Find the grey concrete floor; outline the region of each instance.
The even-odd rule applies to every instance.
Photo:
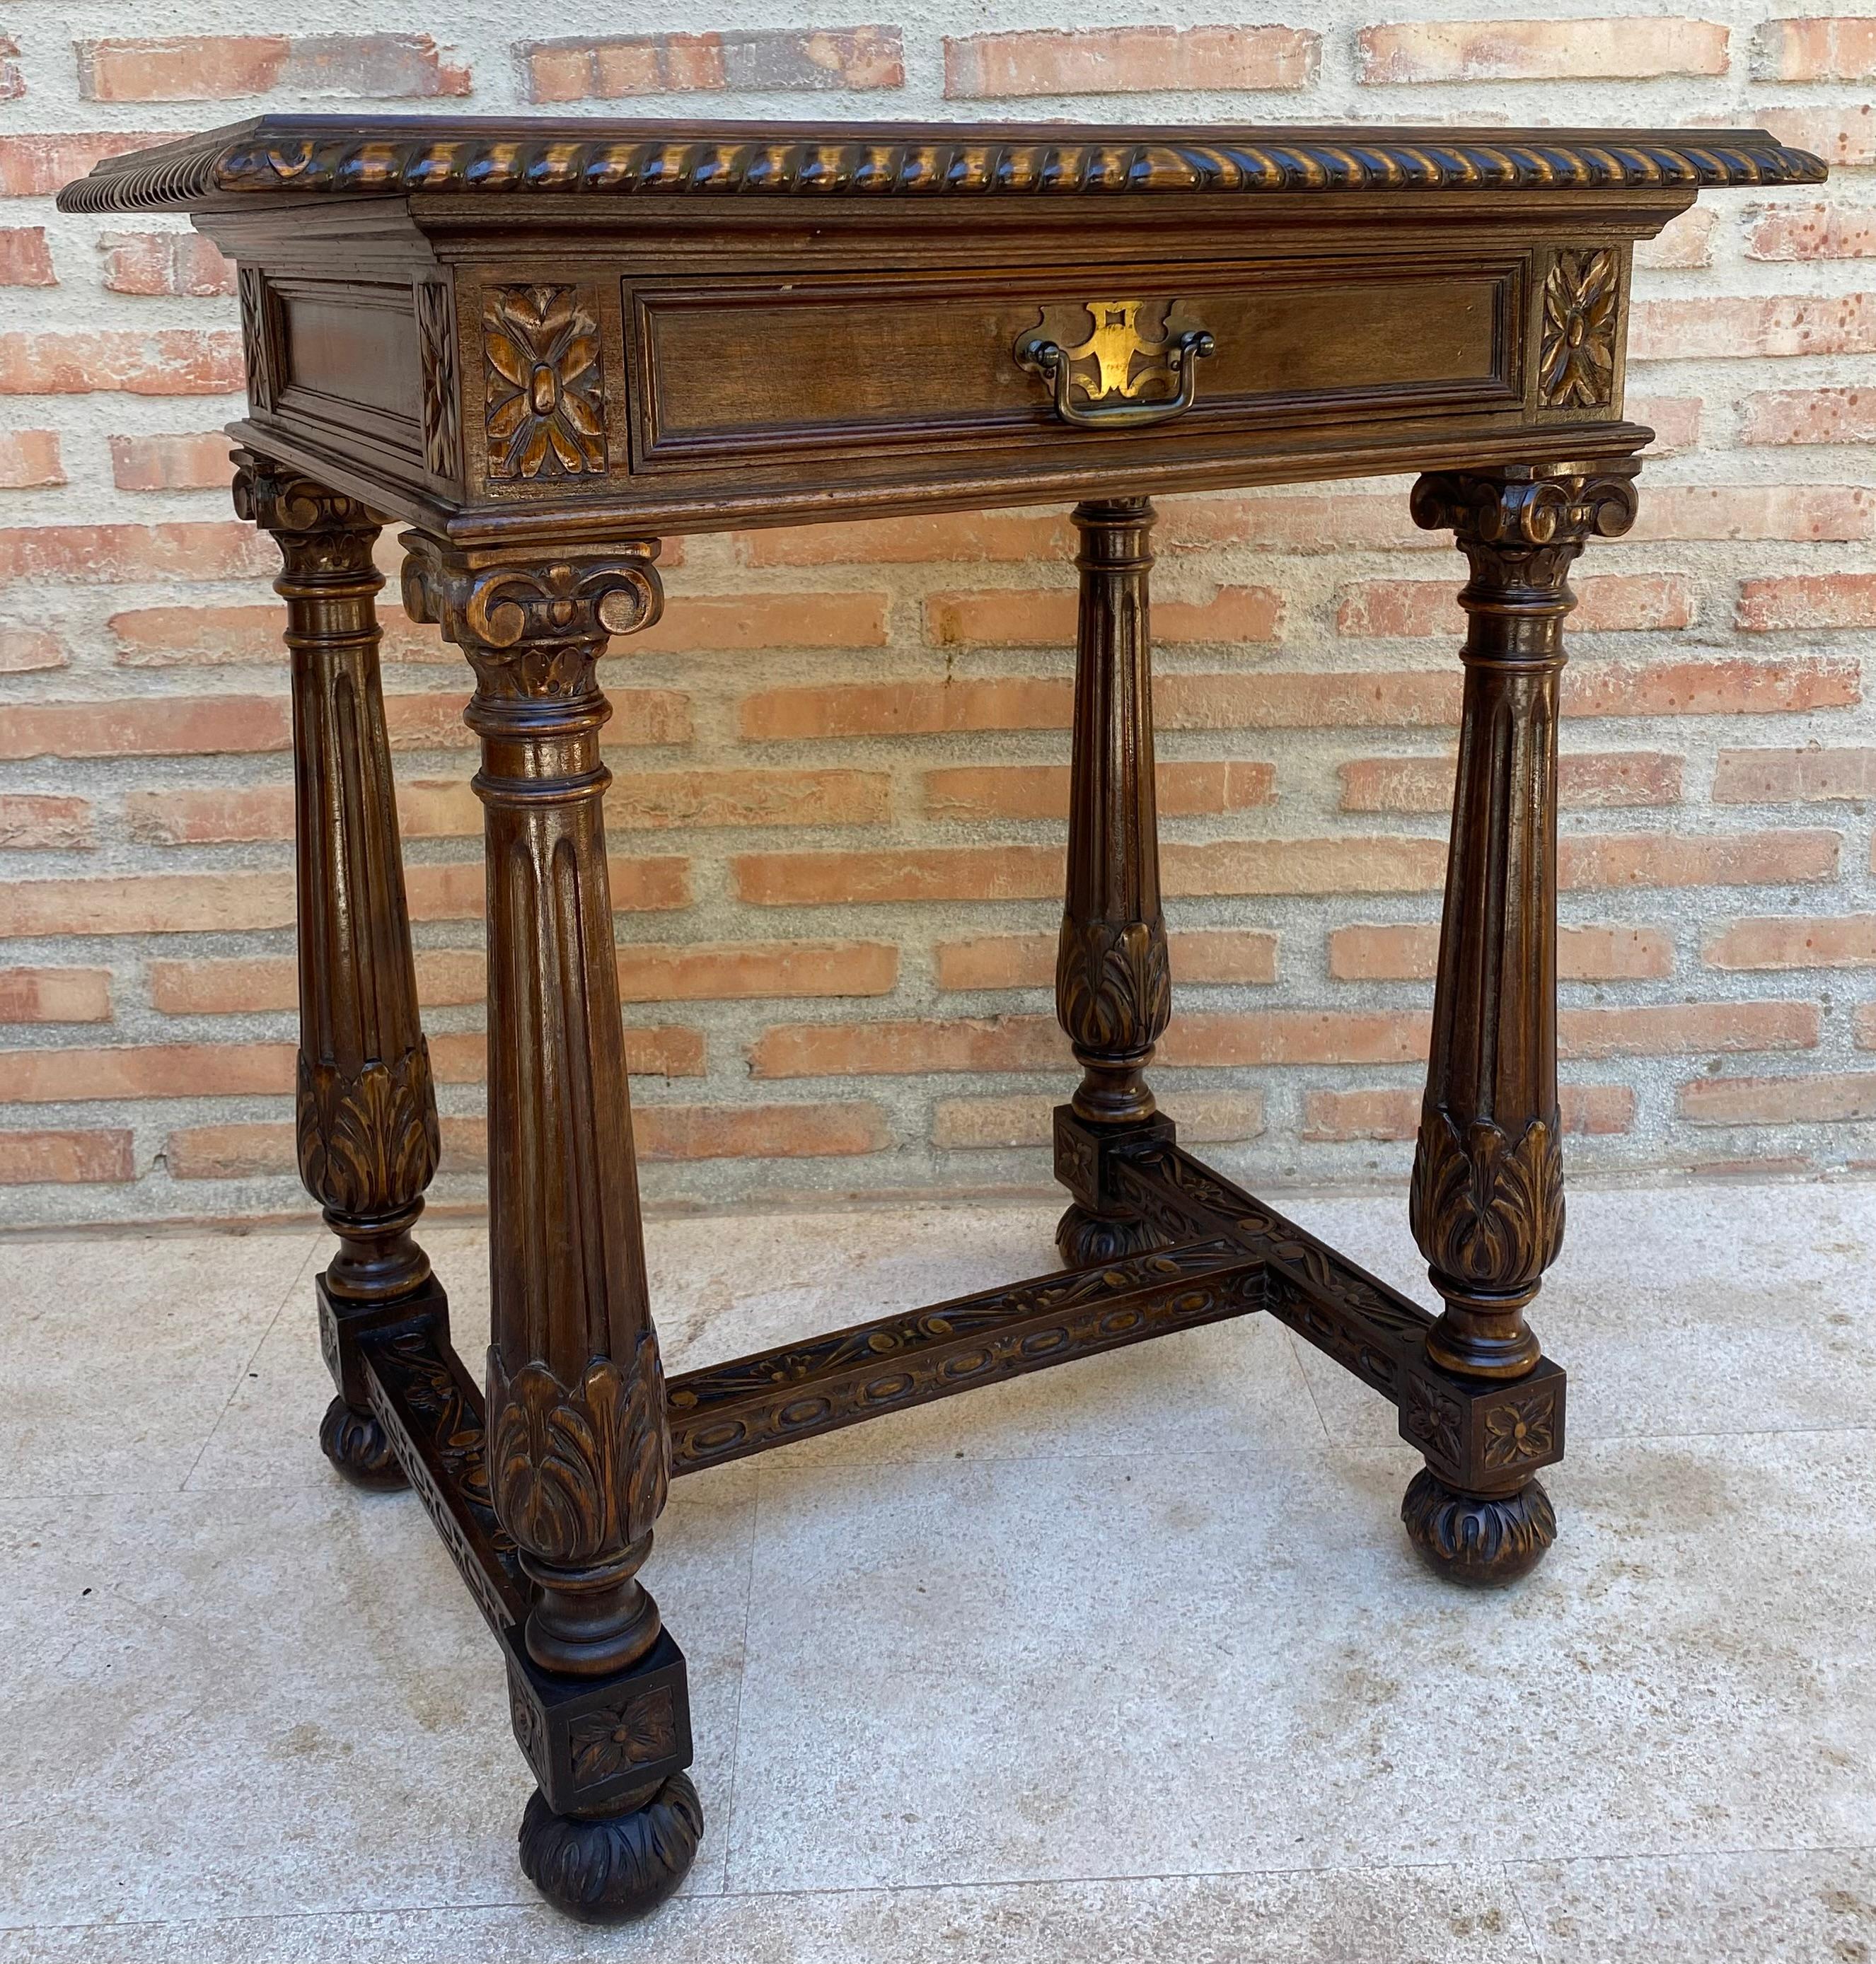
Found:
[[[545,1911],[518,1872],[513,1837],[530,1783],[510,1738],[500,1660],[414,1499],[357,1494],[329,1473],[313,1440],[327,1392],[313,1335],[313,1231],[1,1243],[0,1600],[7,1628],[0,1753],[0,1961],[689,1959],[1351,1964],[1643,1964],[1697,1959],[1851,1964],[1876,1956],[1876,1186],[1831,1185],[1582,1192],[1537,1320],[1572,1380],[1570,1457],[1547,1478],[1563,1526],[1550,1561],[1515,1593],[1473,1598],[1420,1571],[1395,1519],[1413,1465],[1382,1403],[1265,1319],[1187,1333],[680,1481],[647,1574],[690,1659],[705,1842],[683,1897],[635,1930],[589,1932]],[[650,1248],[658,1317],[673,1369],[1049,1267],[1052,1208],[929,1208],[654,1223]],[[1291,1203],[1306,1224],[1425,1299],[1398,1199]],[[485,1248],[477,1231],[448,1226],[427,1237],[472,1358],[487,1340]]]

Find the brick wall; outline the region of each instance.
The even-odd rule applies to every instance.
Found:
[[[1630,370],[1631,410],[1661,433],[1635,536],[1588,557],[1566,691],[1563,1035],[1575,1168],[1876,1164],[1876,716],[1865,702],[1876,640],[1875,18],[1767,19],[1743,0],[1678,17],[1393,20],[1354,0],[1242,25],[1185,0],[1186,25],[1136,24],[1125,0],[1056,14],[941,2],[910,23],[772,24],[697,0],[670,36],[619,34],[617,9],[565,0],[553,40],[525,40],[525,10],[454,9],[442,47],[410,13],[312,0],[300,34],[260,35],[233,6],[197,0],[189,40],[126,39],[120,7],[22,8],[0,49],[0,1196],[6,1220],[153,1218],[289,1209],[293,1030],[288,720],[265,547],[229,517],[220,425],[240,409],[228,269],[175,224],[60,219],[49,194],[106,151],[275,106],[838,117],[891,114],[1766,124],[1837,167],[1823,194],[1710,198],[1643,255]],[[614,887],[647,1187],[665,1197],[1043,1181],[1045,1112],[1068,1081],[1046,990],[1061,878],[1072,582],[1064,514],[1047,511],[689,540],[671,550],[667,622],[612,664]],[[1156,1080],[1191,1135],[1267,1182],[1399,1177],[1424,1056],[1457,677],[1459,556],[1411,528],[1401,481],[1164,501],[1158,582],[1164,858],[1181,1005]],[[443,1198],[474,1199],[483,1150],[478,852],[458,657],[391,613],[387,651],[420,969],[446,1116]]]

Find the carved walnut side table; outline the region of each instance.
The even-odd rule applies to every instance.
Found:
[[[1555,1532],[1538,1471],[1563,1452],[1565,1384],[1524,1316],[1563,1231],[1555,1048],[1555,744],[1568,568],[1588,541],[1627,529],[1643,429],[1621,415],[1630,253],[1708,187],[1817,182],[1823,165],[1761,133],[809,127],[281,117],[109,161],[60,197],[67,211],[185,210],[237,262],[249,386],[236,502],[280,545],[295,722],[300,1013],[299,1164],[339,1244],[318,1286],[322,1342],[339,1391],[320,1433],[332,1464],[360,1483],[414,1486],[507,1655],[516,1733],[539,1783],[520,1829],[522,1866],[550,1899],[588,1917],[644,1910],[676,1885],[699,1840],[683,1657],[638,1578],[671,1475],[1167,1331],[1266,1309],[1389,1400],[1424,1459],[1402,1507],[1412,1545],[1455,1581],[1502,1584],[1531,1569]],[[664,1381],[646,1293],[602,824],[601,653],[660,613],[659,534],[1076,498],[1080,587],[1068,874],[1056,996],[1083,1077],[1055,1119],[1064,1272]],[[1411,1189],[1412,1224],[1445,1308],[1437,1320],[1181,1150],[1142,1075],[1171,1010],[1157,862],[1148,621],[1152,490],[1297,481],[1414,468],[1415,521],[1451,530],[1468,563],[1463,716],[1428,1083]],[[417,1003],[378,672],[373,544],[387,516],[406,522],[404,604],[467,656],[486,816],[493,1338],[483,1395],[449,1344],[445,1295],[412,1234],[438,1154],[438,1125]]]

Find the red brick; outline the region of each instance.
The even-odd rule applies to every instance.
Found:
[[[903,901],[1023,900],[1058,897],[1063,890],[1065,854],[1061,846],[1001,846],[993,847],[739,855],[729,862],[737,898],[760,906],[863,905]]]
[[[102,280],[107,290],[137,296],[217,297],[233,295],[236,290],[236,268],[209,238],[187,229],[167,232],[103,234],[96,242],[104,257]]]
[[[0,968],[0,1023],[57,1023],[109,1022],[112,1017],[109,971],[77,968]]]
[[[1876,573],[1834,573],[1813,576],[1775,576],[1742,581],[1736,618],[1739,627],[1750,632],[1842,627],[1866,627],[1876,624]]]
[[[621,655],[705,652],[748,653],[775,648],[870,648],[885,646],[890,596],[881,592],[751,594],[733,599],[702,596],[673,598],[660,621],[652,627],[614,640],[612,652]]]
[[[18,44],[9,37],[0,37],[0,56],[8,59],[0,59],[0,101],[18,99],[26,93],[26,82],[16,61],[9,58],[17,56],[20,52]]]
[[[1725,26],[1698,20],[1629,17],[1544,21],[1499,18],[1488,20],[1417,21],[1365,27],[1357,36],[1357,79],[1370,85],[1592,79],[1640,79],[1670,75],[1719,75],[1727,72],[1729,35]]]
[[[136,1179],[133,1135],[128,1129],[115,1128],[92,1131],[0,1131],[0,1185],[108,1183],[125,1183]]]
[[[1075,530],[1065,514],[1055,512],[991,512],[963,513],[933,513],[857,522],[761,530],[739,536],[739,556],[749,565],[761,567],[863,564],[1066,560],[1074,553]]]
[[[1627,663],[1599,659],[1572,662],[1561,679],[1563,714],[1574,717],[1772,714],[1854,706],[1861,701],[1861,664],[1853,658],[1801,655],[1784,659],[1753,660],[1727,656],[1647,663]]]
[[[176,140],[175,131],[159,133],[114,131],[85,133],[65,133],[0,137],[0,196],[52,196],[72,179],[84,175],[104,159]]]
[[[1168,1066],[1230,1067],[1292,1064],[1384,1063],[1404,1064],[1424,1061],[1428,1049],[1430,1016],[1420,1012],[1351,1012],[1298,1009],[1237,1013],[1184,1013],[1175,1017],[1158,1050],[1159,1061]]]
[[[47,631],[38,628],[0,627],[0,673],[18,673],[47,670],[64,666],[67,660],[64,650],[56,637]]]
[[[624,1030],[625,1062],[631,1073],[669,1077],[702,1076],[705,1070],[705,1044],[702,1033],[677,1025],[641,1026],[627,1024]],[[468,1031],[432,1035],[429,1043],[437,1081],[445,1084],[483,1083],[487,1075],[486,1038],[483,1031]]]
[[[634,769],[617,779],[607,795],[606,817],[609,826],[628,829],[663,829],[677,826],[831,826],[884,825],[890,822],[891,779],[885,772],[851,771],[712,769],[655,773]]]
[[[625,1002],[871,996],[890,993],[897,982],[899,951],[888,944],[853,941],[724,944],[628,945],[618,950],[621,996]]]
[[[85,798],[63,795],[0,792],[0,850],[84,850],[95,846],[92,805]]]
[[[408,904],[413,919],[479,919],[484,913],[486,879],[483,862],[480,858],[452,863],[418,865],[406,868]],[[676,857],[628,859],[613,855],[608,862],[611,905],[615,913],[668,910],[687,907],[691,903],[689,860]]]
[[[1781,142],[1809,151],[1834,167],[1859,167],[1876,162],[1876,113],[1868,103],[1813,108],[1754,108],[1754,120]]]
[[[1460,704],[1461,670],[1456,660],[1438,670],[1306,672],[1264,671],[1206,674],[1174,672],[1155,678],[1154,707],[1160,728],[1170,730],[1375,727],[1438,727],[1457,724]]]
[[[933,1145],[945,1150],[1015,1149],[1047,1146],[1052,1138],[1052,1111],[1062,1101],[1058,1093],[1042,1093],[994,1097],[940,1099],[933,1107]],[[1158,1096],[1159,1109],[1175,1120],[1184,1143],[1235,1142],[1258,1137],[1264,1129],[1264,1102],[1255,1091],[1210,1093],[1184,1090]]]
[[[844,29],[764,28],[750,30],[577,39],[525,43],[516,48],[524,100],[538,103],[618,99],[650,94],[732,90],[805,91],[891,89],[904,86],[901,31],[895,27],[869,26]]]
[[[1053,987],[1058,940],[1053,933],[986,937],[940,943],[935,950],[937,982],[942,991]],[[1171,957],[1175,983],[1273,983],[1276,978],[1277,936],[1262,932],[1222,930],[1174,933],[1171,937]]]
[[[1749,393],[1741,401],[1740,441],[1750,444],[1825,444],[1876,442],[1876,388],[1832,387]]]
[[[1723,749],[1717,758],[1712,797],[1716,804],[1732,804],[1862,800],[1876,797],[1876,748]]]
[[[1858,1048],[1863,1049],[1876,1049],[1876,1003],[1862,1005],[1856,1011],[1855,1019],[1855,1041]]]
[[[1858,294],[1842,296],[1810,295],[1745,297],[1718,295],[1695,298],[1640,301],[1632,310],[1629,354],[1635,361],[1749,356],[1792,356],[1858,354],[1876,351],[1876,295]]]
[[[1072,701],[1071,685],[1066,679],[1017,677],[972,680],[837,684],[775,688],[745,697],[739,710],[739,730],[744,739],[756,741],[870,735],[907,735],[991,730],[1066,729],[1069,724]]]
[[[80,95],[98,101],[206,101],[265,94],[278,89],[297,96],[335,95],[379,99],[465,95],[471,86],[467,69],[445,61],[429,35],[320,35],[291,37],[272,35],[246,37],[199,36],[77,43]]]
[[[1346,637],[1390,638],[1447,636],[1457,641],[1464,633],[1464,615],[1458,604],[1457,586],[1449,582],[1389,580],[1355,583],[1343,589],[1337,613],[1337,631]],[[1578,603],[1570,618],[1572,630],[1595,632],[1678,629],[1689,625],[1694,616],[1695,589],[1691,582],[1679,576],[1602,574],[1583,576],[1574,583]]]
[[[1674,948],[1672,935],[1661,929],[1610,925],[1563,927],[1558,934],[1558,972],[1563,979],[1602,980],[1665,978],[1673,972]],[[1341,980],[1417,980],[1433,979],[1436,971],[1440,931],[1436,924],[1357,925],[1332,930],[1328,939],[1328,973]]]
[[[147,396],[236,393],[244,384],[239,334],[222,330],[173,329],[144,334],[125,330],[0,333],[0,394],[68,394],[117,390]]]
[[[1629,421],[1653,428],[1656,440],[1646,454],[1651,459],[1673,456],[1698,446],[1704,405],[1698,397],[1669,397],[1630,395],[1625,405]]]
[[[294,1075],[294,1046],[287,1043],[220,1043],[49,1048],[0,1051],[0,1102],[44,1102],[280,1094],[291,1092]]]
[[[110,439],[114,483],[118,489],[134,492],[225,489],[233,478],[228,438],[220,434],[200,435],[114,435]]]
[[[1765,829],[1748,833],[1689,836],[1666,833],[1566,836],[1559,842],[1559,885],[1566,891],[1634,886],[1739,885],[1778,884],[1832,879],[1836,874],[1841,839],[1834,831]]]
[[[160,959],[150,961],[148,971],[152,1005],[161,1013],[175,1016],[246,1013],[294,1009],[297,1005],[297,971],[291,957],[181,961]],[[471,1000],[482,999],[479,987]]]
[[[1816,1003],[1794,1001],[1751,1003],[1688,1003],[1562,1009],[1559,1013],[1560,1054],[1571,1058],[1596,1059],[1627,1054],[1661,1055],[1720,1054],[1810,1048],[1820,1041],[1822,1012]]]
[[[1665,805],[1680,801],[1684,759],[1662,753],[1566,753],[1559,759],[1559,794],[1561,804],[1571,808]],[[1450,811],[1455,765],[1451,755],[1437,756],[1395,756],[1351,760],[1341,764],[1341,807],[1345,810],[1439,813]]]
[[[0,579],[73,579],[89,581],[219,580],[244,576],[268,570],[262,551],[265,536],[237,521],[38,527],[0,530]]]
[[[1700,486],[1677,485],[1658,488],[1644,496],[1633,534],[1636,538],[1700,541],[1760,540],[1849,541],[1876,537],[1876,490],[1854,486]]]
[[[1174,91],[1293,91],[1306,88],[1315,81],[1319,66],[1320,38],[1314,32],[1286,27],[1195,26],[1181,28],[1157,25],[989,34],[945,40],[945,95],[949,98],[1007,98]]]
[[[1695,1124],[1756,1125],[1854,1122],[1876,1118],[1876,1071],[1753,1078],[1705,1077],[1682,1084],[1678,1095],[1681,1116]]]
[[[1446,842],[1435,839],[1347,836],[1322,839],[1226,840],[1206,844],[1167,843],[1161,850],[1162,877],[1167,894],[1175,896],[1312,894],[1437,891],[1444,881]]]
[[[1311,1091],[1305,1096],[1303,1139],[1313,1142],[1412,1141],[1418,1133],[1421,1098],[1418,1090],[1404,1087]],[[1636,1100],[1632,1088],[1617,1085],[1566,1085],[1560,1088],[1560,1102],[1563,1130],[1568,1134],[1585,1136],[1621,1134],[1633,1128]]]
[[[28,880],[0,884],[0,936],[142,934],[173,932],[235,932],[292,926],[295,916],[292,874],[285,872],[226,872],[169,875],[148,873],[116,877]]]
[[[640,1160],[655,1162],[733,1158],[757,1160],[858,1156],[885,1150],[891,1144],[889,1125],[884,1109],[870,1102],[846,1101],[819,1103],[760,1105],[731,1107],[640,1103],[634,1112],[634,1147]]]
[[[197,698],[122,698],[112,701],[21,704],[12,707],[0,725],[0,759],[50,756],[74,758],[131,756],[206,755],[283,750],[291,742],[291,711],[284,698],[228,696]]]
[[[177,1128],[165,1137],[162,1154],[163,1165],[171,1178],[185,1180],[244,1179],[297,1175],[297,1163],[294,1128],[289,1124],[233,1122]]]
[[[58,284],[43,226],[0,229],[0,286],[48,287]]]
[[[1876,967],[1876,914],[1861,913],[1820,918],[1784,916],[1736,919],[1709,935],[1702,952],[1708,966],[1726,970],[1769,971],[1816,968]]]
[[[1759,25],[1753,43],[1752,72],[1755,79],[1794,82],[1852,82],[1876,78],[1876,18],[1800,18],[1768,19]]]
[[[0,432],[0,489],[25,489],[59,486],[67,481],[61,461],[59,433],[48,430]]]
[[[477,741],[461,718],[468,696],[466,687],[463,691],[435,693],[396,690],[384,696],[386,727],[391,749],[399,751],[470,748]],[[689,698],[679,692],[662,689],[616,689],[609,692],[613,713],[601,740],[606,748],[688,743],[693,734]]]
[[[1007,765],[929,770],[924,774],[924,805],[928,815],[941,819],[1065,820],[1068,804],[1069,766],[1048,765]],[[1227,813],[1269,804],[1274,797],[1274,768],[1264,762],[1161,762],[1156,769],[1157,807],[1161,817]]]
[[[278,602],[244,606],[169,606],[130,609],[112,615],[106,624],[117,642],[117,662],[121,666],[156,667],[264,663],[284,672],[284,612]],[[462,664],[460,653],[432,633],[410,622],[400,608],[381,603],[377,611],[384,636],[381,656],[387,663],[421,660],[455,669]],[[461,695],[451,699],[466,703],[471,679],[463,666]]]
[[[1072,647],[1076,637],[1077,599],[1073,591],[992,589],[930,595],[925,602],[926,637],[933,646],[980,647]],[[1283,627],[1283,602],[1280,593],[1267,588],[1226,586],[1205,603],[1160,602],[1152,610],[1155,639],[1167,644],[1261,642],[1277,639]]]
[[[1713,236],[1720,217],[1715,208],[1698,204],[1672,220],[1656,238],[1637,241],[1634,250],[1634,264],[1639,268],[1661,270],[1678,270],[1707,268],[1713,263]]]
[[[758,1078],[956,1072],[1062,1070],[1071,1064],[1067,1040],[1051,1016],[945,1021],[910,1019],[773,1025],[762,1033],[750,1049],[751,1073]]]
[[[1749,258],[1778,262],[1862,258],[1876,256],[1876,213],[1866,207],[1848,207],[1819,204],[1756,208],[1746,239],[1744,252]]]

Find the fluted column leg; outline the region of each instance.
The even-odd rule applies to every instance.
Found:
[[[284,561],[275,587],[287,602],[294,721],[300,1038],[297,1084],[297,1154],[301,1174],[339,1244],[318,1285],[323,1346],[339,1391],[320,1429],[323,1449],[340,1472],[362,1485],[399,1486],[404,1479],[368,1401],[356,1344],[366,1330],[423,1315],[446,1320],[446,1300],[412,1233],[438,1156],[438,1124],[428,1053],[420,1026],[390,756],[383,710],[374,596],[383,583],[373,561],[379,523],[357,502],[263,458],[241,452],[234,492],[236,511],[273,535]]]
[[[1462,720],[1429,1067],[1411,1188],[1411,1225],[1446,1308],[1428,1336],[1425,1398],[1438,1407],[1441,1375],[1470,1388],[1455,1404],[1478,1419],[1460,1429],[1470,1446],[1416,1475],[1402,1510],[1412,1540],[1433,1564],[1465,1581],[1507,1581],[1532,1567],[1552,1540],[1555,1518],[1534,1470],[1561,1453],[1561,1387],[1524,1315],[1561,1244],[1565,1218],[1556,1068],[1556,738],[1563,618],[1573,604],[1566,576],[1587,540],[1627,531],[1635,512],[1632,461],[1592,465],[1518,467],[1422,477],[1414,490],[1412,515],[1424,528],[1451,528],[1472,570],[1460,600],[1468,617]],[[1486,1407],[1473,1394],[1480,1382],[1520,1385]]]
[[[549,1898],[584,1916],[638,1914],[676,1887],[695,1852],[702,1818],[685,1767],[691,1756],[683,1661],[638,1577],[667,1489],[670,1448],[657,1337],[650,1315],[633,1152],[603,823],[599,732],[611,711],[595,675],[608,636],[650,623],[662,605],[650,542],[534,560],[458,549],[412,534],[404,581],[406,608],[462,647],[477,674],[467,720],[481,740],[487,877],[490,1184],[493,1321],[487,1367],[487,1458],[494,1506],[540,1593],[509,1659],[518,1735],[541,1782],[521,1831],[522,1865]]]
[[[1144,496],[1085,500],[1075,508],[1080,583],[1065,905],[1058,948],[1057,1014],[1083,1073],[1071,1105],[1056,1114],[1057,1174],[1076,1197],[1058,1227],[1058,1246],[1071,1266],[1155,1247],[1159,1237],[1138,1215],[1117,1206],[1106,1191],[1100,1164],[1110,1143],[1156,1120],[1156,1106],[1143,1070],[1171,1016],[1170,968],[1159,892],[1148,601],[1152,507]]]

